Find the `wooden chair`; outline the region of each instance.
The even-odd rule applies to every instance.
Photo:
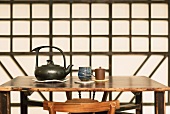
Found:
[[[72,99],[75,101],[69,100],[65,102],[59,102],[45,101],[43,102],[43,106],[44,110],[49,110],[50,114],[56,114],[56,112],[63,112],[80,113],[86,113],[93,112],[93,113],[97,112],[108,111],[108,114],[115,114],[115,110],[119,108],[120,106],[120,104],[118,100],[109,101],[103,102],[99,102],[95,100],[89,100],[89,103],[88,100],[84,100],[84,103],[82,98],[81,100],[78,99]]]

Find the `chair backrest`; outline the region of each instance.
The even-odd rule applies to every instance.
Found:
[[[118,100],[112,100],[114,101],[99,102],[83,103],[76,103],[62,102],[58,102],[44,101],[43,105],[44,109],[45,110],[49,110],[50,114],[55,114],[57,112],[64,112],[79,113],[93,112],[97,112],[108,111],[108,114],[115,114],[115,110],[119,108],[120,106],[120,104]]]
[[[76,98],[74,98],[70,100],[66,100],[66,103],[89,103],[100,102],[97,100],[95,100],[87,98],[80,98],[82,99]]]

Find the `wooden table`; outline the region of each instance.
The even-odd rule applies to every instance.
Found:
[[[143,76],[113,76],[107,77],[110,79],[106,82],[100,83],[96,83],[85,85],[80,84],[76,84],[73,82],[79,79],[76,76],[72,78],[70,78],[67,82],[61,83],[39,83],[35,82],[31,79],[35,78],[32,76],[19,76],[5,83],[0,86],[0,114],[11,114],[11,111],[10,106],[11,108],[10,99],[10,92],[13,91],[17,91],[21,92],[21,114],[27,114],[27,94],[25,94],[25,93],[37,91],[38,92],[46,91],[57,92],[66,92],[67,94],[67,98],[71,100],[71,96],[70,93],[74,91],[104,91],[105,95],[104,96],[109,92],[123,92],[125,91],[138,92],[135,102],[141,106],[136,110],[136,114],[142,114],[142,92],[147,91],[153,91],[155,96],[154,105],[155,103],[155,114],[165,114],[165,91],[166,91],[170,90],[170,87],[168,87],[147,77]]]

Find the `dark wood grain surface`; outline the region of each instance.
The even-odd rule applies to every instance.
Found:
[[[68,81],[61,83],[57,82],[53,82],[43,83],[35,82],[32,80],[36,77],[32,76],[19,76],[9,81],[4,84],[0,86],[0,91],[22,91],[26,90],[31,91],[165,91],[170,90],[170,87],[166,86],[147,77],[143,76],[113,76],[107,77],[108,81],[104,82],[96,82],[89,84],[76,84],[75,81],[78,80],[77,76],[73,76],[73,78],[69,78],[69,76],[66,77],[70,79]]]

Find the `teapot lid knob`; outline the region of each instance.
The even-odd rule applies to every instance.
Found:
[[[54,66],[54,62],[51,60],[47,60],[47,64],[53,64]]]

